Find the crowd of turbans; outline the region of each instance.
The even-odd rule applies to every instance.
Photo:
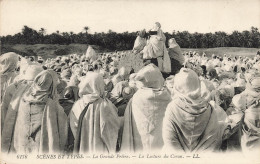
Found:
[[[259,150],[260,142],[260,72],[260,54],[252,57],[207,54],[195,52],[183,52],[173,37],[169,42],[169,49],[165,45],[165,37],[161,29],[160,23],[156,22],[152,30],[148,32],[141,30],[138,34],[132,51],[127,51],[108,53],[97,53],[90,45],[84,54],[72,54],[45,59],[41,57],[23,56],[13,52],[2,54],[0,58],[1,72],[1,151],[8,154],[17,153],[91,153],[98,152],[102,153],[141,152],[157,151],[178,152],[245,152]],[[119,65],[121,59],[129,55],[139,55],[143,61],[143,67],[138,70]]]

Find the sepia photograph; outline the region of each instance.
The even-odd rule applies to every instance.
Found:
[[[0,0],[0,78],[1,96],[0,100],[1,116],[1,143],[0,164],[24,164],[36,163],[40,164],[123,163],[199,163],[213,163],[260,164],[260,4],[260,0],[86,0]]]

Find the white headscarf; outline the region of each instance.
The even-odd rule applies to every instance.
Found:
[[[149,64],[140,70],[136,75],[135,79],[136,81],[140,81],[143,85],[144,87],[158,89],[162,88],[164,84],[164,80],[162,75],[158,67],[157,67],[153,64]]]
[[[198,106],[203,106],[205,103],[209,101],[210,97],[210,92],[209,92],[205,83],[201,83],[201,82],[198,76],[193,70],[186,68],[182,68],[178,74],[177,73],[174,79],[174,89],[173,87],[174,92],[174,96],[184,98],[182,99],[187,101],[183,102],[184,103],[190,104],[194,106],[200,105]]]
[[[165,35],[164,35],[162,30],[161,29],[161,24],[159,22],[155,22],[154,26],[152,30],[153,31],[157,31],[157,36],[161,37],[161,38],[165,43],[166,39]]]
[[[6,53],[2,55],[1,54],[0,63],[0,73],[3,74],[4,74],[15,71],[15,70],[17,66],[18,60],[18,56],[19,58],[18,54],[17,54],[13,52],[9,52],[7,53]]]
[[[90,62],[97,60],[98,57],[94,49],[90,46],[89,46],[86,52],[86,58],[90,60]]]
[[[43,71],[43,70],[42,66],[38,65],[29,65],[25,71],[23,78],[23,79],[28,80],[34,80],[35,77],[42,71]]]
[[[101,74],[93,72],[88,72],[85,78],[80,82],[79,87],[79,97],[83,98],[84,102],[89,103],[89,102],[93,102],[98,99],[104,97],[105,85],[105,83]]]

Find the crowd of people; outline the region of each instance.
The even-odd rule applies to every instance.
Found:
[[[206,53],[188,52],[183,53],[173,37],[169,42],[169,49],[165,45],[165,37],[161,29],[161,25],[157,22],[152,30],[147,33],[143,30],[139,32],[132,52],[102,53],[98,55],[90,45],[85,55],[74,54],[47,59],[22,56],[13,52],[2,54],[0,58],[1,72],[1,144],[2,152],[8,153],[87,153],[100,152],[104,153],[127,152],[147,152],[151,151],[194,152],[208,151],[213,152],[238,151],[253,151],[259,149],[260,125],[260,54],[253,58],[243,57],[232,57],[227,55],[207,57]],[[124,67],[119,68],[118,64],[125,55],[140,55],[143,59],[143,67],[138,71]]]

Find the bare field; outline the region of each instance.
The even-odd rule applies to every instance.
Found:
[[[81,54],[85,53],[87,49],[88,45],[86,44],[73,44],[65,45],[49,44],[45,44],[25,45],[20,44],[18,45],[1,45],[1,54],[12,51],[22,55],[33,56],[42,56],[43,58],[54,57],[60,55],[66,55],[74,53]],[[213,54],[220,55],[227,54],[233,56],[251,56],[255,55],[259,50],[260,52],[260,48],[252,48],[230,47],[220,47],[218,48],[211,48],[203,49],[205,48],[196,49],[182,48],[183,52],[196,51],[200,53],[201,55],[204,51],[209,57]],[[109,52],[109,50],[98,46],[92,45],[93,48],[98,52]]]
[[[49,44],[45,44],[25,45],[19,44],[17,45],[1,45],[1,54],[8,52],[15,52],[21,55],[26,56],[41,56],[46,59],[47,58],[52,58],[61,55],[66,55],[75,53],[77,54],[81,54],[85,53],[88,47],[88,45],[86,44],[71,44],[67,45]],[[98,46],[92,45],[94,46],[90,45],[97,51],[95,52],[107,52],[108,50]]]
[[[251,48],[235,47],[220,47],[216,48],[211,48],[203,49],[205,48],[197,49],[192,49],[182,48],[182,50],[187,52],[191,51],[195,51],[200,53],[201,55],[204,51],[207,55],[207,56],[211,56],[213,54],[221,56],[225,54],[233,56],[246,56],[251,57],[255,55],[256,55],[257,51],[260,51],[260,48]]]

